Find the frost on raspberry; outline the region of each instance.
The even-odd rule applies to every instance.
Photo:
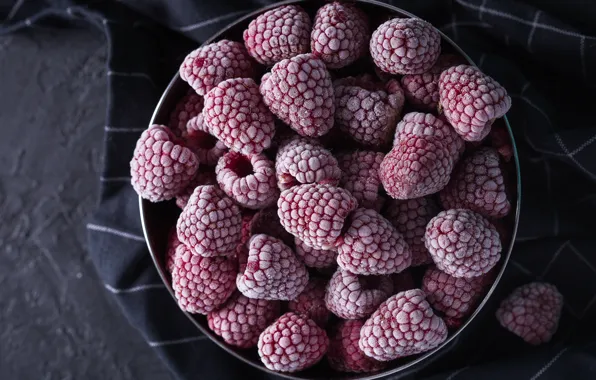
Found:
[[[390,297],[372,314],[364,324],[360,332],[359,346],[365,355],[380,361],[388,361],[429,351],[435,348],[445,341],[447,337],[447,328],[443,320],[435,314],[426,299],[423,291],[419,289],[412,289]]]
[[[307,267],[314,268],[328,268],[334,266],[336,263],[337,252],[336,249],[323,250],[310,247],[302,242],[299,238],[295,238],[295,252],[298,257],[302,260]]]
[[[349,191],[356,199],[362,208],[380,209],[380,199],[379,192],[381,185],[379,174],[380,165],[384,157],[384,153],[369,151],[354,151],[354,152],[342,154],[337,157],[342,174],[340,186]]]
[[[205,104],[203,112],[204,122],[208,125],[210,132],[231,149],[246,155],[259,153],[270,146],[275,130],[274,118],[263,102],[259,93],[258,86],[253,79],[241,78],[227,80],[220,83],[205,96]]]
[[[194,153],[188,147],[183,146],[168,127],[161,125],[152,125],[142,133],[136,145],[130,165],[131,181],[134,190],[144,199],[154,202],[158,202],[171,199],[183,191],[193,178],[199,167],[199,163]]]
[[[347,3],[334,2],[324,5],[318,9],[315,18],[311,38],[311,49],[314,55],[320,58],[330,68],[335,69],[348,66],[362,56],[366,51],[370,35],[369,23],[366,14],[355,6]]]
[[[319,137],[327,133],[333,127],[335,108],[335,99],[331,77],[325,66],[324,62],[310,54],[302,54],[276,63],[268,74],[263,77],[260,88],[265,103],[274,114],[299,134],[308,137]]]
[[[329,185],[307,184],[293,187],[282,192],[277,204],[279,220],[285,229],[310,247],[320,249],[333,249],[342,231],[345,219],[357,206],[357,201],[349,192],[343,189]]]
[[[208,257],[233,255],[241,237],[242,223],[242,218],[239,207],[217,187],[212,185],[196,187],[186,206],[178,218],[177,225],[178,239],[189,247],[193,254]]]
[[[294,5],[288,5],[275,8],[260,15],[250,23],[248,27],[243,33],[244,42],[249,54],[260,63],[266,65],[272,65],[284,59],[290,58],[300,54],[308,53],[310,40],[311,22],[309,16],[300,6]]]
[[[333,329],[330,338],[330,343],[327,357],[330,367],[336,371],[357,373],[378,371],[385,368],[386,364],[366,356],[360,349],[358,344],[360,337],[360,331],[364,324],[364,320],[341,320]]]
[[[309,275],[305,266],[295,255],[290,248],[280,240],[264,234],[251,236],[249,244],[249,255],[244,272],[239,274],[236,283],[239,291],[249,298],[273,300],[293,300],[302,292],[308,283]]]
[[[216,185],[217,183],[215,173],[212,168],[201,166],[191,181],[189,185],[186,186],[185,189],[176,196],[176,204],[180,209],[184,209],[194,191],[198,186],[211,185]]]
[[[412,261],[411,266],[417,266],[429,264],[433,262],[431,257],[424,244],[424,237],[426,224],[440,211],[435,201],[429,197],[423,197],[406,200],[391,200],[387,202],[383,217],[387,218],[402,236],[412,252]]]
[[[340,129],[358,143],[374,148],[381,148],[389,144],[397,121],[401,114],[405,99],[403,90],[397,80],[391,79],[385,84],[373,81],[370,77],[365,76],[360,78],[344,78],[334,82],[336,101],[335,123]]]
[[[177,236],[176,228],[173,226],[168,235],[167,245],[166,250],[166,268],[168,273],[172,273],[174,269],[176,249],[180,244],[182,244],[179,240]]]
[[[251,222],[250,231],[250,235],[265,234],[283,241],[287,245],[291,247],[294,241],[294,236],[287,232],[281,224],[278,214],[277,207],[274,206],[258,211],[254,216]]]
[[[330,311],[326,308],[325,301],[326,281],[319,278],[311,278],[305,289],[293,300],[288,303],[288,310],[305,316],[316,322],[319,326],[324,328],[330,316]]]
[[[208,127],[204,121],[202,113],[189,120],[184,131],[182,132],[182,136],[188,148],[190,149],[196,154],[199,161],[202,165],[211,166],[215,166],[220,157],[224,155],[228,149],[224,144],[211,134]]]
[[[401,272],[411,265],[411,250],[401,235],[390,222],[375,211],[370,209],[357,208],[348,219],[348,227],[338,241],[337,246],[338,253],[337,262],[340,267],[355,274],[366,275],[381,275]]]
[[[326,332],[310,319],[292,312],[288,312],[283,315],[261,333],[258,342],[258,353],[263,363],[268,369],[281,372],[296,372],[312,366],[319,362],[328,350],[329,342]]]
[[[181,309],[190,313],[206,314],[216,309],[225,302],[235,290],[235,279],[237,272],[237,264],[235,259],[223,257],[206,257],[195,255],[186,245],[182,244],[176,248],[175,264],[172,273],[172,285],[176,298]]]
[[[489,134],[491,126],[495,119],[504,116],[511,106],[511,99],[507,92],[498,82],[475,67],[466,65],[459,65],[447,69],[441,73],[439,81],[440,104],[445,117],[465,141],[480,141]]]
[[[208,325],[210,329],[224,340],[227,344],[241,348],[248,348],[256,346],[261,332],[276,319],[280,316],[280,301],[260,300],[248,298],[237,291],[226,303],[225,305],[217,310],[210,312],[207,316]]]
[[[546,283],[534,282],[517,288],[506,298],[501,303],[499,308],[495,314],[501,326],[520,337],[529,344],[536,345],[549,342],[557,329],[563,305],[563,297],[554,285]]]
[[[291,140],[280,148],[277,155],[275,166],[278,186],[280,190],[285,190],[300,184],[312,183],[338,185],[342,173],[339,167],[336,159],[331,153],[315,140],[301,137],[298,137]]]
[[[357,319],[364,318],[372,314],[382,302],[388,298],[393,292],[393,285],[390,276],[358,276],[354,274],[338,268],[332,277],[327,286],[325,297],[325,302],[328,309],[337,316],[344,319]]]
[[[198,95],[204,96],[213,88],[223,81],[234,78],[254,78],[255,70],[251,59],[242,43],[228,40],[220,40],[220,41],[203,46],[195,50],[188,54],[181,65],[179,72],[181,79],[185,81],[195,90]]]
[[[430,220],[426,228],[424,241],[438,269],[454,277],[477,277],[487,273],[494,267],[501,257],[502,245],[496,228],[484,217],[470,210],[460,209],[451,209],[441,212]]]
[[[429,70],[435,63],[441,53],[441,38],[439,32],[430,24],[423,20],[415,18],[395,18],[382,24],[373,32],[370,42],[370,52],[374,62],[381,70],[393,74],[421,74]]]
[[[175,108],[170,115],[168,126],[177,137],[181,137],[186,130],[188,121],[196,116],[201,114],[203,107],[203,98],[196,94],[194,90],[189,89],[188,93],[177,103]]]

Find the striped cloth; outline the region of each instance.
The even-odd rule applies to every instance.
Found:
[[[443,357],[416,374],[416,378],[449,379],[557,379],[561,378],[596,379],[596,288],[596,123],[593,112],[596,99],[596,4],[590,0],[567,2],[545,2],[538,0],[420,0],[414,1],[388,1],[430,21],[455,40],[483,70],[503,84],[513,96],[513,106],[509,115],[519,147],[523,180],[522,216],[516,245],[509,268],[494,297],[499,300],[520,284],[540,279],[555,284],[566,298],[560,330],[550,344],[535,349],[499,327],[494,317],[494,304]],[[170,2],[163,0],[134,1],[0,0],[0,35],[28,27],[40,28],[70,24],[92,24],[105,34],[108,44],[107,78],[109,85],[104,147],[105,157],[98,210],[88,225],[90,255],[108,291],[114,295],[128,319],[180,379],[210,379],[271,378],[232,358],[201,335],[179,310],[160,280],[146,249],[139,218],[137,197],[129,183],[129,163],[136,140],[148,123],[162,91],[187,51],[236,18],[271,1],[265,0],[204,2],[185,0]]]

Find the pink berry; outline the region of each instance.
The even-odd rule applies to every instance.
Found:
[[[333,127],[335,108],[335,99],[331,77],[325,66],[324,62],[310,54],[302,54],[279,62],[274,65],[270,73],[263,77],[260,88],[265,103],[274,114],[298,133],[303,136],[312,137],[319,137],[327,133]]]
[[[496,81],[475,67],[466,65],[460,65],[449,68],[441,73],[439,83],[440,102],[444,115],[449,122],[462,137],[465,141],[479,141],[485,138],[490,131],[493,121],[497,118],[504,116],[511,106],[511,99],[506,90]]]
[[[368,319],[363,326],[360,333],[359,347],[367,356],[380,361],[388,361],[432,350],[445,341],[447,337],[447,328],[443,320],[434,314],[432,308],[426,300],[424,292],[418,288],[393,295],[383,303],[379,307]]]
[[[502,246],[496,228],[486,219],[473,211],[462,209],[452,209],[441,212],[428,223],[424,237],[425,245],[429,251],[438,269],[454,277],[477,277],[487,273],[493,268],[500,259]]]
[[[395,18],[382,24],[373,32],[370,42],[370,53],[375,63],[381,70],[393,74],[421,74],[429,70],[435,63],[441,53],[441,38],[439,32],[430,24],[423,20],[415,18]]]
[[[336,249],[323,250],[310,247],[302,242],[299,238],[295,238],[295,250],[296,254],[304,263],[307,267],[314,268],[328,268],[334,266],[336,263],[337,252]]]
[[[334,326],[330,339],[330,343],[327,357],[330,367],[336,371],[361,373],[364,372],[372,372],[381,370],[385,368],[386,364],[366,356],[360,349],[358,343],[360,336],[360,330],[364,324],[364,320],[343,320]]]
[[[379,174],[379,169],[384,156],[384,153],[369,151],[353,151],[353,152],[340,155],[338,158],[339,166],[342,172],[340,184],[343,188],[349,191],[356,199],[361,207],[375,209],[379,204],[379,192],[381,185]]]
[[[492,125],[491,131],[489,135],[491,142],[491,146],[497,150],[499,154],[505,162],[510,162],[514,154],[509,133],[505,126],[501,123],[497,123]]]
[[[501,325],[508,330],[532,345],[538,345],[544,343],[549,342],[557,330],[561,312],[563,305],[563,297],[554,285],[546,283],[534,282],[517,288],[505,299],[501,303],[499,308],[496,313],[496,317]]]
[[[131,181],[134,190],[143,198],[153,202],[158,202],[171,199],[184,190],[191,181],[198,169],[199,163],[194,153],[181,144],[168,127],[161,125],[152,125],[142,133],[136,145],[130,165]]]
[[[324,328],[330,316],[330,311],[326,308],[325,301],[326,281],[319,278],[311,278],[305,289],[299,294],[297,298],[288,303],[288,311],[291,311],[309,318],[316,322],[319,326]]]
[[[212,167],[201,166],[190,183],[190,184],[185,187],[185,189],[176,196],[176,204],[180,209],[184,209],[194,191],[198,186],[211,185],[216,185],[217,183],[215,173]]]
[[[251,59],[242,43],[228,40],[220,40],[220,41],[203,46],[193,51],[187,55],[181,66],[179,71],[181,79],[187,82],[195,90],[198,95],[204,96],[213,88],[223,81],[234,78],[253,78],[255,71]]]
[[[239,291],[249,298],[273,300],[293,300],[303,291],[307,284],[309,277],[306,267],[299,261],[290,248],[280,240],[264,234],[251,236],[248,259],[244,272],[239,274],[236,283]]]
[[[208,127],[204,121],[202,113],[195,116],[188,121],[186,128],[182,133],[182,137],[189,148],[196,154],[199,161],[202,165],[215,166],[220,157],[224,155],[228,149],[224,144],[211,134]]]
[[[217,187],[212,185],[197,186],[178,219],[177,224],[178,237],[194,254],[207,257],[218,256],[228,256],[233,255],[241,237],[242,219],[239,207]]]
[[[176,228],[173,226],[168,235],[167,245],[166,250],[166,267],[167,271],[171,274],[175,268],[174,263],[175,265],[176,248],[182,244],[179,240],[177,236]]]
[[[191,89],[189,89],[188,93],[177,103],[175,109],[171,112],[168,126],[177,137],[181,137],[184,132],[187,128],[187,122],[194,117],[201,114],[203,107],[203,98],[197,94]]]
[[[294,241],[294,237],[284,229],[280,222],[278,214],[277,207],[274,206],[258,211],[254,216],[251,222],[250,231],[250,235],[265,234],[283,241],[287,245],[291,247]]]
[[[248,27],[243,33],[244,42],[249,54],[260,63],[266,65],[272,65],[284,59],[288,59],[297,55],[307,53],[309,50],[311,23],[309,16],[300,6],[292,5],[287,5],[270,10],[260,15],[250,23]]]

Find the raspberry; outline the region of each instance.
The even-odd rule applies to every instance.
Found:
[[[239,257],[239,261],[244,261],[239,265],[245,265],[248,257],[248,253],[242,252],[246,246],[250,238],[251,234],[252,221],[254,217],[254,213],[250,210],[244,209],[242,215],[242,223],[241,236],[240,241],[237,247],[237,256],[244,256],[240,258]]]
[[[441,212],[430,220],[426,228],[424,239],[425,245],[429,251],[438,269],[454,277],[464,277],[468,278],[480,276],[490,271],[499,260],[502,247],[498,232],[490,222],[479,214],[469,210],[461,209],[452,209]]]
[[[320,326],[324,328],[330,316],[330,313],[325,304],[325,299],[326,281],[318,278],[312,278],[304,290],[300,293],[296,299],[289,302],[288,305],[288,310],[305,316],[313,320]]]
[[[298,257],[301,258],[304,263],[307,267],[316,268],[327,268],[333,266],[336,262],[337,253],[336,249],[324,250],[312,248],[305,244],[299,239],[295,237],[295,252]]]
[[[239,207],[217,187],[213,185],[197,186],[178,219],[177,224],[178,239],[189,247],[193,254],[207,257],[218,256],[228,256],[235,253],[235,249],[241,239],[242,219]]]
[[[248,27],[243,33],[244,42],[249,54],[260,63],[266,65],[272,65],[279,61],[293,57],[297,55],[307,53],[309,49],[309,41],[311,26],[311,22],[309,16],[300,6],[292,5],[278,7],[260,15],[250,23]]]
[[[513,149],[510,138],[508,130],[500,123],[496,125],[493,125],[489,134],[491,141],[491,146],[495,148],[498,152],[505,162],[510,162],[513,155]]]
[[[342,172],[340,184],[343,188],[349,191],[356,199],[361,207],[368,208],[375,208],[379,202],[379,191],[381,184],[378,171],[385,154],[379,152],[365,151],[353,151],[355,152],[340,155],[338,158],[339,166]]]
[[[340,267],[355,274],[366,275],[378,275],[396,273],[403,271],[411,265],[411,251],[401,235],[390,222],[375,211],[370,209],[359,208],[355,210],[349,219],[349,226],[338,242],[337,246],[338,254],[337,262]]]
[[[365,322],[361,320],[341,320],[334,328],[331,337],[327,357],[330,367],[336,371],[347,372],[370,372],[382,370],[386,367],[386,364],[365,356],[359,347],[358,342],[360,338],[360,331]]]
[[[182,137],[185,141],[188,148],[189,148],[196,154],[199,161],[202,165],[213,166],[217,164],[218,159],[226,153],[228,147],[211,134],[208,127],[204,121],[203,115],[199,114],[188,121],[186,128],[182,133]]]
[[[177,247],[174,268],[172,272],[172,286],[181,309],[190,313],[206,314],[216,309],[226,301],[235,290],[235,279],[237,272],[237,264],[234,259],[222,257],[206,257],[195,255],[186,245],[182,244]]]
[[[521,338],[528,343],[536,345],[550,341],[557,329],[561,312],[563,305],[563,297],[554,285],[546,283],[535,282],[521,286],[516,289],[505,299],[501,303],[499,308],[496,313],[496,317],[501,325],[508,330]]]
[[[328,309],[337,316],[344,319],[357,319],[364,318],[372,314],[382,302],[392,294],[393,288],[392,281],[389,276],[358,276],[354,274],[338,268],[328,283],[325,298],[325,302]]]
[[[223,191],[230,197],[242,206],[251,209],[259,209],[272,205],[277,200],[279,193],[276,186],[274,164],[262,154],[255,154],[248,157],[237,152],[232,151],[226,154],[220,159],[216,168],[217,181]]]
[[[255,214],[251,222],[250,231],[250,235],[262,234],[266,234],[272,237],[282,240],[287,245],[291,247],[294,241],[294,237],[284,229],[280,222],[278,214],[277,207],[271,207],[259,211]]]
[[[427,197],[404,200],[390,200],[386,209],[384,215],[402,235],[405,241],[408,245],[412,253],[412,266],[417,266],[429,264],[433,262],[431,257],[424,244],[424,237],[426,225],[440,210],[432,198]]]
[[[203,107],[203,98],[196,94],[194,90],[189,89],[188,93],[177,103],[175,108],[170,115],[168,126],[177,137],[181,137],[184,132],[187,128],[187,122],[194,117],[201,114]]]
[[[176,228],[172,227],[168,235],[167,245],[166,252],[166,267],[167,271],[171,274],[174,269],[176,249],[178,246],[182,244],[179,240],[177,235]]]
[[[384,85],[364,79],[346,78],[336,81],[334,84],[336,103],[335,121],[339,128],[357,142],[375,148],[380,148],[389,143],[396,123],[401,113],[404,103],[404,94],[397,80],[391,80]]]
[[[449,183],[440,193],[440,200],[443,208],[448,209],[462,208],[469,209],[489,218],[502,218],[510,212],[511,206],[507,196],[502,172],[499,166],[499,155],[494,149],[486,147],[479,149],[463,160],[456,169]]]
[[[424,292],[419,289],[412,289],[395,295],[386,300],[369,318],[364,324],[360,333],[359,346],[366,356],[382,361],[387,361],[428,351],[440,345],[447,337],[447,328],[443,320],[434,314],[432,308],[426,300]]]
[[[441,38],[438,31],[430,24],[424,20],[413,18],[395,18],[382,24],[373,32],[370,42],[370,52],[374,62],[381,70],[393,74],[421,74],[429,70],[435,63],[440,54],[441,48]]]
[[[312,366],[321,360],[328,348],[329,340],[324,330],[317,326],[315,322],[310,319],[289,311],[283,315],[261,333],[258,342],[258,353],[263,363],[268,369],[281,372],[296,372]]]
[[[293,300],[303,291],[307,284],[309,277],[306,267],[299,261],[290,248],[280,240],[264,234],[251,236],[248,260],[244,272],[239,274],[236,283],[239,291],[249,298],[273,300]]]
[[[460,65],[449,68],[441,73],[439,81],[440,104],[445,117],[465,141],[480,141],[489,134],[492,123],[495,119],[503,116],[511,106],[511,99],[504,88],[496,81],[475,67],[466,65]]]
[[[446,318],[460,319],[469,315],[482,295],[485,283],[483,276],[471,278],[459,278],[453,277],[433,267],[429,267],[425,273],[422,282],[422,290],[426,293],[427,299],[430,304],[434,309],[443,313]]]
[[[323,62],[311,54],[302,54],[276,63],[271,70],[270,74],[263,77],[260,88],[265,103],[274,114],[298,133],[303,136],[312,137],[319,137],[327,133],[333,127],[335,108],[335,100],[331,78]]]
[[[260,300],[248,298],[237,291],[227,302],[223,307],[215,311],[210,312],[207,317],[208,325],[210,329],[223,339],[226,343],[239,348],[248,348],[256,346],[261,332],[280,315],[280,305],[279,301]]]
[[[400,273],[394,274],[391,275],[393,286],[393,294],[395,294],[403,291],[410,290],[416,288],[415,284],[414,279],[409,271],[405,271]]]
[[[180,209],[184,209],[196,187],[200,186],[209,185],[216,185],[217,183],[215,173],[212,168],[205,169],[205,166],[201,166],[192,180],[189,185],[187,185],[185,189],[176,196],[176,204]]]
[[[448,329],[454,330],[459,328],[463,325],[464,321],[464,319],[454,318],[447,317],[443,319]]]
[[[278,185],[281,190],[285,190],[299,184],[312,183],[338,185],[341,175],[342,174],[337,161],[329,151],[322,147],[319,143],[312,139],[298,137],[292,140],[280,148],[278,152],[275,165]]]
[[[259,93],[258,86],[253,79],[241,78],[227,80],[220,83],[205,96],[205,103],[203,114],[205,123],[209,126],[211,133],[224,143],[229,148],[246,155],[259,153],[270,146],[275,130],[275,126],[273,116],[262,101]]]
[[[191,181],[197,171],[199,163],[196,157],[191,150],[180,144],[178,140],[170,129],[162,125],[152,125],[142,133],[136,145],[130,165],[131,181],[134,190],[143,198],[153,202],[157,202],[171,199],[184,190]]]
[[[348,214],[357,207],[357,200],[346,190],[329,185],[307,184],[293,187],[282,192],[278,201],[278,213],[282,226],[289,232],[311,247],[319,249],[330,249],[334,247],[339,237]]]
[[[369,24],[366,14],[353,5],[334,2],[325,5],[318,9],[315,17],[314,24],[311,36],[311,49],[314,55],[318,57],[330,68],[336,69],[350,65],[365,53],[370,36]]]
[[[204,96],[213,88],[223,81],[234,78],[253,78],[255,72],[251,59],[242,43],[228,40],[222,40],[201,47],[188,54],[181,65],[179,72],[181,79],[187,82],[195,90],[197,94]]]

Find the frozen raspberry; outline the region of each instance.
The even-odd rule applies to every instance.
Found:
[[[443,320],[434,314],[432,308],[426,300],[424,292],[419,289],[412,289],[395,295],[386,300],[367,320],[361,330],[359,344],[360,349],[369,357],[382,361],[386,361],[417,354],[431,350],[445,341],[447,337],[447,328]]]
[[[241,348],[248,348],[256,346],[261,332],[276,319],[280,316],[280,305],[279,301],[260,300],[248,298],[237,291],[227,302],[223,307],[208,314],[207,319],[209,328],[224,340],[227,344]]]
[[[495,119],[503,116],[511,106],[511,99],[504,88],[496,81],[475,67],[466,65],[460,65],[449,68],[441,73],[439,81],[440,104],[445,117],[465,141],[480,141],[489,134],[492,123]]]
[[[364,318],[372,314],[376,310],[378,306],[392,294],[393,288],[392,279],[388,276],[358,276],[354,274],[338,268],[328,283],[325,298],[325,302],[328,309],[337,316],[344,319],[357,319]]]
[[[305,316],[313,320],[320,326],[324,328],[330,316],[330,311],[326,308],[325,301],[326,281],[318,278],[312,278],[304,290],[299,294],[297,298],[288,303],[288,310]]]
[[[392,274],[391,277],[393,284],[393,294],[395,294],[404,291],[413,289],[417,287],[411,273],[409,271],[405,271],[397,274]]]
[[[286,190],[296,185],[308,183],[328,184],[336,186],[339,182],[342,173],[335,158],[332,154],[313,139],[299,137],[292,140],[280,148],[277,155],[275,167],[276,167],[277,183],[281,190]]]
[[[168,126],[177,137],[181,137],[187,128],[187,122],[194,117],[201,114],[203,107],[203,98],[196,94],[194,90],[189,89],[188,94],[183,97],[177,104],[174,110],[170,115]]]
[[[182,244],[176,248],[175,264],[172,273],[172,286],[181,309],[190,313],[206,314],[216,309],[226,301],[235,290],[235,280],[237,272],[237,264],[235,259],[223,257],[206,257],[195,255],[186,245]]]
[[[273,116],[262,101],[258,89],[258,85],[251,79],[237,78],[227,80],[220,83],[205,96],[205,106],[203,111],[204,121],[210,128],[210,132],[231,149],[246,155],[259,153],[270,146],[275,130],[275,126]]]
[[[254,217],[254,213],[252,210],[244,209],[242,212],[242,220],[241,237],[237,247],[236,254],[239,259],[240,265],[245,265],[248,257],[248,251],[246,250],[246,246],[250,238],[251,234],[250,229],[251,231],[252,221]],[[245,267],[246,266],[242,267],[242,272]]]
[[[189,185],[180,193],[176,197],[176,204],[180,209],[184,209],[194,191],[196,187],[200,186],[209,185],[216,185],[217,183],[215,173],[211,167],[206,169],[202,165],[197,172],[195,176]]]
[[[324,250],[312,248],[305,244],[299,239],[295,237],[295,252],[298,257],[301,258],[304,263],[307,267],[316,268],[327,268],[333,266],[336,262],[337,253],[336,249]]]
[[[509,133],[505,126],[501,123],[493,124],[493,125],[489,134],[491,141],[491,146],[496,149],[505,162],[510,162],[513,156],[513,149],[510,138]]]
[[[435,63],[441,53],[441,38],[439,32],[430,24],[424,20],[413,18],[395,18],[382,24],[373,32],[370,42],[370,53],[375,63],[381,70],[393,74],[421,74],[429,70]]]
[[[258,353],[263,363],[268,369],[281,372],[296,372],[312,366],[321,360],[327,351],[329,344],[329,340],[324,330],[317,326],[315,322],[310,319],[292,312],[288,312],[283,315],[261,333],[258,342]]]
[[[171,274],[174,269],[176,249],[178,246],[182,244],[179,240],[177,235],[176,228],[172,227],[168,236],[166,252],[166,267],[167,271]]]
[[[445,316],[444,321],[448,329],[455,330],[461,327],[465,321],[465,319],[461,318],[454,318],[446,317]]]
[[[318,57],[330,68],[335,69],[347,66],[354,62],[366,52],[367,46],[370,36],[368,18],[365,13],[352,4],[334,2],[325,5],[318,9],[314,20],[314,24],[311,36],[311,49],[314,55]]]
[[[387,205],[384,215],[403,236],[412,253],[412,266],[417,266],[429,264],[433,262],[431,257],[424,244],[424,237],[426,224],[440,211],[434,200],[428,197],[405,200],[390,200]]]
[[[507,215],[511,208],[506,192],[503,175],[499,165],[499,155],[494,149],[486,147],[477,150],[461,162],[456,169],[449,183],[440,193],[440,200],[443,208],[448,209],[462,208],[469,209],[489,218],[501,218]]]
[[[339,166],[341,170],[342,174],[340,185],[351,193],[356,199],[361,207],[368,208],[376,208],[379,198],[379,192],[381,184],[379,177],[379,168],[384,156],[384,153],[369,151],[353,151],[355,152],[343,154],[338,157]]]
[[[390,142],[397,121],[401,113],[404,103],[404,94],[397,80],[390,80],[385,85],[364,79],[346,78],[335,81],[334,85],[336,100],[335,122],[340,129],[358,143],[375,148],[385,147]]]
[[[211,135],[208,127],[204,121],[202,113],[188,120],[186,128],[182,133],[182,137],[188,147],[196,154],[199,161],[202,165],[215,166],[220,157],[224,155],[228,149],[225,144],[218,140],[215,136]]]
[[[424,239],[425,245],[429,251],[438,269],[454,277],[464,277],[468,278],[480,276],[490,271],[500,259],[502,247],[498,232],[490,222],[479,214],[469,210],[461,209],[452,209],[441,212],[430,220],[426,228]]]
[[[302,136],[317,137],[324,135],[332,128],[334,122],[335,100],[331,77],[325,66],[324,62],[310,54],[302,54],[279,62],[273,66],[269,75],[263,78],[260,88],[265,103],[274,114]]]
[[[337,261],[340,267],[355,274],[366,275],[375,275],[399,273],[411,265],[411,251],[401,235],[390,222],[375,211],[370,209],[359,208],[354,211],[347,221],[349,227],[339,239],[337,245],[338,254]]]
[[[496,315],[499,322],[506,329],[522,338],[525,341],[533,345],[537,345],[550,341],[557,329],[561,312],[563,305],[563,297],[554,285],[546,283],[534,282],[517,288],[505,299],[501,303]]]
[[[228,40],[222,40],[201,47],[188,54],[182,64],[179,71],[181,79],[187,82],[195,90],[197,94],[204,96],[213,88],[223,81],[234,78],[253,78],[255,73],[251,59],[242,43]]]
[[[251,222],[250,231],[250,235],[265,234],[283,241],[287,245],[291,247],[294,241],[294,236],[287,232],[281,224],[278,214],[277,207],[270,207],[259,211],[255,214]]]
[[[233,255],[241,238],[242,218],[239,207],[217,187],[213,185],[204,185],[196,188],[188,201],[188,203],[180,215],[177,222],[177,230],[180,241],[187,245],[194,254],[208,257]]]
[[[309,49],[311,22],[309,16],[300,6],[292,5],[277,7],[260,15],[249,24],[248,28],[244,31],[243,36],[244,42],[249,54],[260,63],[266,65],[272,65],[284,59],[288,59],[297,55],[307,53]]]
[[[385,368],[386,364],[366,356],[360,349],[358,343],[360,336],[360,330],[364,324],[364,320],[343,320],[335,325],[330,338],[330,343],[327,357],[330,367],[336,371],[361,373],[359,372],[372,372],[381,370]]]
[[[136,145],[130,165],[131,181],[134,190],[143,198],[153,202],[158,202],[171,199],[184,190],[191,181],[198,169],[199,163],[196,156],[191,150],[180,144],[170,129],[162,125],[152,125],[142,133]]]
[[[308,246],[319,249],[330,249],[334,247],[339,237],[348,214],[357,207],[357,201],[349,192],[343,189],[329,185],[307,184],[293,187],[282,192],[278,201],[278,213],[282,226],[289,232],[298,238]]]
[[[274,164],[262,154],[255,154],[248,156],[232,151],[223,156],[216,167],[217,182],[224,192],[242,206],[251,209],[259,209],[272,205],[277,199],[279,195],[276,184]]]
[[[239,292],[250,298],[273,300],[293,300],[303,291],[307,284],[309,278],[307,270],[303,263],[295,256],[291,249],[280,240],[264,234],[251,236],[248,260],[244,272],[239,274],[236,281]]]

